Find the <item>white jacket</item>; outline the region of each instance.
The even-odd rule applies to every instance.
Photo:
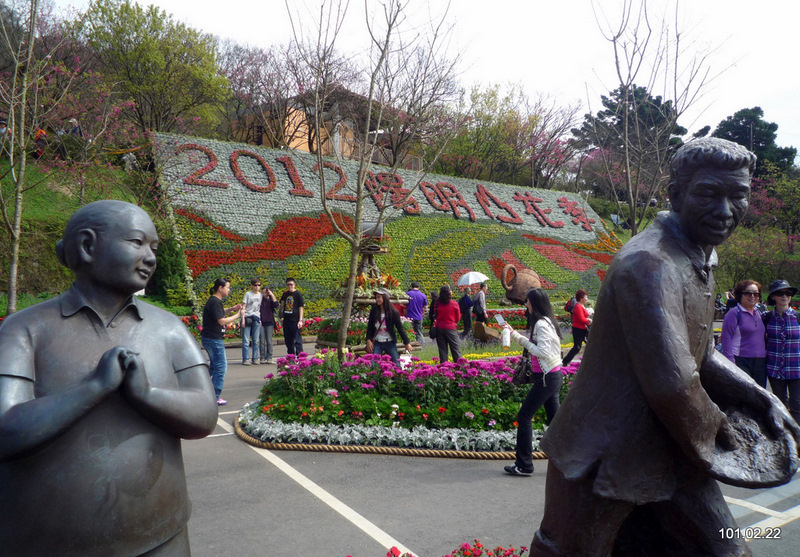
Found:
[[[512,334],[512,339],[528,350],[534,356],[538,359],[541,369],[546,372],[550,372],[561,365],[562,360],[560,339],[555,328],[547,318],[542,318],[535,323],[533,330],[533,343],[523,335],[515,331]]]

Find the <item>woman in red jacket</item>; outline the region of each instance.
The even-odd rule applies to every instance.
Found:
[[[440,363],[447,361],[448,345],[450,350],[453,363],[461,357],[460,350],[460,338],[458,334],[457,329],[461,316],[459,305],[456,301],[452,300],[452,292],[449,285],[445,285],[440,290],[439,298],[436,303],[436,318],[435,325],[437,328],[437,335],[436,339],[438,347]]]
[[[585,290],[581,289],[576,291],[575,298],[577,302],[573,308],[572,317],[572,330],[574,345],[562,362],[562,366],[567,366],[571,361],[579,352],[588,335],[588,328],[592,321],[585,306],[588,300],[588,295]]]

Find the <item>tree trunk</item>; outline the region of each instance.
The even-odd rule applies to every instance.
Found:
[[[12,132],[18,134],[16,149],[12,139],[10,161],[15,191],[14,218],[11,232],[12,244],[9,266],[8,293],[8,303],[7,314],[11,314],[17,311],[18,277],[19,257],[21,238],[23,199],[23,189],[26,171],[27,153],[27,101],[29,82],[28,72],[32,64],[36,34],[36,28],[39,0],[30,0],[30,17],[25,65],[21,73],[22,77],[19,96],[19,105],[8,107],[10,113],[18,111],[18,117],[16,121],[17,128]],[[14,177],[13,169],[15,154],[19,157],[19,169]]]
[[[337,345],[337,351],[339,360],[343,360],[347,339],[347,335],[351,318],[356,280],[358,271],[359,253],[360,249],[359,246],[351,244],[351,252],[349,270],[346,293],[342,308],[342,314]]]

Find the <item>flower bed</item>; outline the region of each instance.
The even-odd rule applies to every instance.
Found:
[[[333,351],[324,350],[314,356],[304,354],[278,359],[278,374],[269,374],[260,399],[242,412],[242,427],[251,436],[270,442],[303,442],[337,444],[386,444],[467,450],[506,450],[513,447],[516,412],[529,387],[512,385],[511,376],[518,357],[501,358],[493,362],[460,360],[456,362],[425,364],[413,358],[408,369],[397,368],[387,356],[366,355],[357,357],[349,353],[341,364]],[[566,367],[562,397],[567,394],[578,363]],[[542,428],[544,416],[541,411],[534,420],[534,428]]]
[[[324,319],[319,322],[317,333],[317,341],[338,343],[338,338],[341,322],[341,318],[335,319]],[[347,346],[353,346],[364,345],[366,341],[367,318],[354,318],[351,319],[347,337]],[[405,331],[413,341],[413,333],[411,321],[405,318],[401,318]]]
[[[490,325],[494,326],[497,321],[493,318],[497,315],[501,315],[505,321],[509,323],[513,328],[520,331],[527,328],[527,320],[525,316],[525,310],[521,309],[495,309],[487,308],[486,312],[490,322]]]
[[[520,546],[519,551],[512,546],[506,547],[499,545],[492,549],[482,543],[478,539],[474,539],[472,543],[466,542],[462,543],[459,548],[443,557],[524,557],[528,550],[527,546]],[[403,553],[396,547],[392,547],[385,557],[416,557],[410,553]]]

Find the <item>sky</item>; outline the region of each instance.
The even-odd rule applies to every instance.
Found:
[[[408,24],[424,33],[427,21],[446,12],[445,21],[452,26],[451,48],[462,55],[460,80],[463,86],[519,83],[530,97],[550,96],[560,105],[581,104],[581,115],[600,106],[600,97],[617,87],[612,46],[602,35],[595,14],[617,23],[623,0],[408,0]],[[714,78],[703,88],[704,95],[690,107],[678,122],[693,133],[708,124],[713,130],[720,121],[743,108],[762,107],[765,120],[779,124],[777,145],[800,147],[800,74],[794,65],[800,45],[797,23],[800,19],[800,1],[770,0],[758,4],[743,0],[685,0],[680,3],[678,19],[687,47],[696,51],[711,49],[708,66]],[[135,0],[142,4],[155,4],[178,20],[210,34],[263,48],[288,41],[293,37],[285,0]],[[367,43],[364,6],[372,10],[379,6],[378,0],[351,0],[340,45],[345,52],[361,52]],[[288,0],[301,26],[313,26],[313,14],[318,8],[318,0]],[[657,17],[667,9],[670,19],[675,20],[674,0],[648,0],[648,7]],[[55,0],[56,5],[84,8],[89,0]]]

